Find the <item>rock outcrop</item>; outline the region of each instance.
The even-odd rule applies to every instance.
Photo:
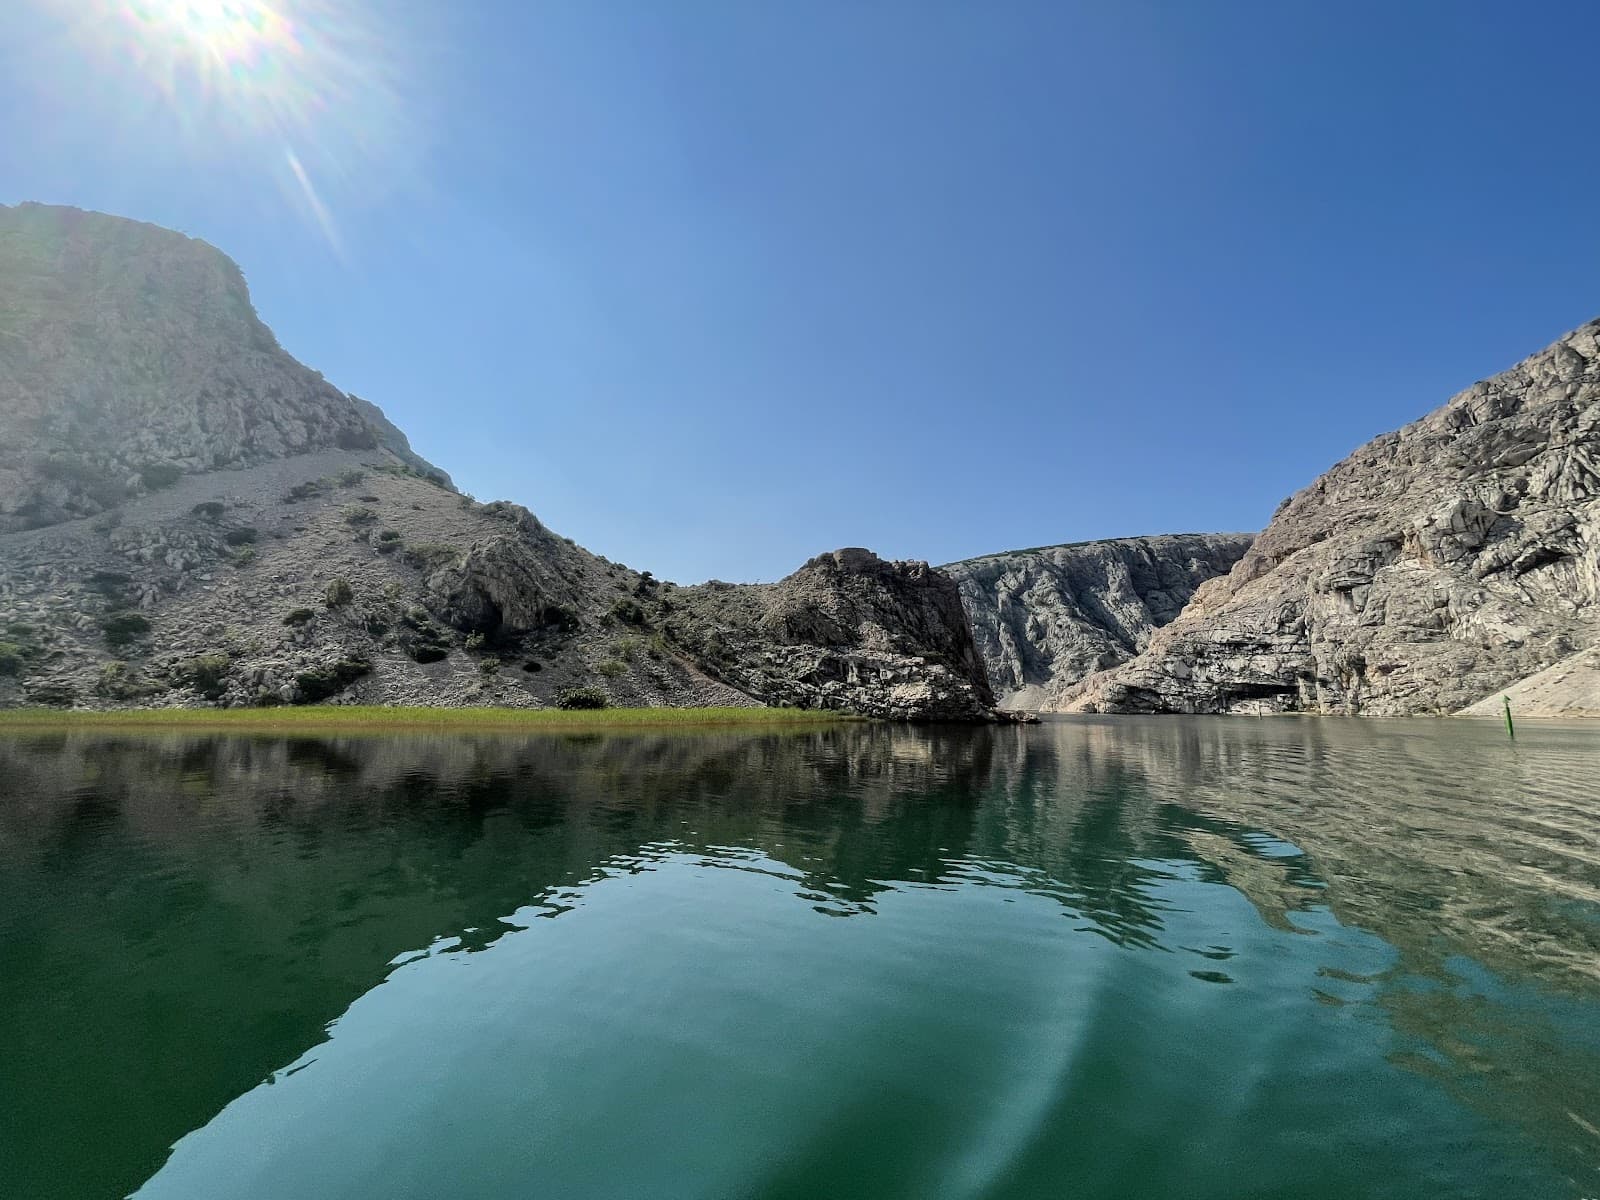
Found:
[[[1125,662],[1146,647],[1155,631],[1175,619],[1199,585],[1230,570],[1252,543],[1251,534],[1178,534],[1100,540],[995,554],[953,563],[939,568],[957,580],[990,681],[1003,704],[1048,711],[1058,708],[1064,691],[1091,674]]]
[[[735,585],[716,582],[676,591],[663,627],[675,643],[686,646],[709,673],[768,704],[847,710],[889,719],[974,721],[988,719],[995,705],[984,665],[976,649],[955,580],[921,562],[886,562],[866,549],[848,548],[815,557],[785,579],[770,585]]]
[[[131,497],[169,485],[180,474],[211,471],[328,449],[376,449],[393,426],[358,402],[285,353],[255,313],[239,267],[208,244],[150,225],[71,208],[24,204],[0,209],[0,531],[31,528],[104,512]],[[398,457],[417,467],[408,445]]]
[[[238,267],[210,246],[152,226],[72,209],[0,206],[0,705],[83,707],[361,703],[545,705],[580,687],[624,705],[802,705],[901,719],[987,719],[993,704],[954,583],[922,564],[885,564],[863,550],[823,556],[771,588],[679,588],[595,555],[550,531],[524,507],[463,497],[373,405],[342,392],[287,355],[255,314]]]
[[[1228,576],[1203,585],[1179,619],[1157,633],[1138,659],[1087,680],[1067,702],[1086,711],[1161,712],[1294,711],[1379,714],[1452,713],[1600,642],[1600,322],[1593,321],[1499,376],[1476,384],[1417,422],[1365,445],[1285,503]]]

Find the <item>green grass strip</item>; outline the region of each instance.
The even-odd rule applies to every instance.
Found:
[[[303,733],[430,731],[459,733],[679,729],[734,727],[753,728],[823,726],[861,719],[829,711],[746,707],[673,708],[663,707],[589,710],[359,706],[310,706],[269,708],[78,711],[23,709],[0,711],[0,732],[102,730]]]

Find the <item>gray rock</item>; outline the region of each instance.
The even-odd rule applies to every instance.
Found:
[[[1600,322],[1593,321],[1499,376],[1474,385],[1419,421],[1373,440],[1281,505],[1273,520],[1227,577],[1203,585],[1178,620],[1158,632],[1138,659],[1088,680],[1064,701],[1085,711],[1206,712],[1296,711],[1382,714],[1453,713],[1600,642]],[[1600,709],[1600,697],[1578,696],[1571,707]]]
[[[1125,662],[1146,647],[1155,630],[1175,619],[1201,583],[1228,572],[1249,547],[1252,537],[1247,534],[1180,534],[1100,540],[995,554],[946,565],[940,569],[957,580],[989,678],[1002,703],[1053,711],[1066,689],[1096,671]]]

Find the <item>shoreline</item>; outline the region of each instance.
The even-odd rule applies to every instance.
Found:
[[[96,710],[13,709],[0,711],[0,733],[102,731],[115,732],[296,733],[308,734],[373,732],[517,733],[747,728],[816,728],[863,721],[861,717],[831,711],[752,707],[674,708],[670,707],[569,710],[551,708],[380,706],[353,706],[211,709],[199,708]]]

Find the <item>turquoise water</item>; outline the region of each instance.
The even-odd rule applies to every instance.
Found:
[[[287,739],[69,736],[0,739],[0,1195],[33,1198],[139,1196],[141,1200],[586,1197],[1585,1197],[1600,1193],[1600,730],[1527,726],[1513,745],[1484,723],[1119,718],[979,730],[855,727],[805,734]]]

